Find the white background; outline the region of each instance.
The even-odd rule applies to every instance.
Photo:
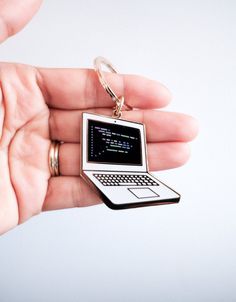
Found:
[[[200,135],[192,145],[192,156],[190,162],[182,168],[157,173],[158,177],[181,193],[181,204],[125,211],[113,211],[102,205],[87,208],[66,210],[41,214],[19,227],[0,237],[0,302],[74,301],[91,302],[162,301],[166,302],[203,301],[236,301],[236,295],[236,239],[236,192],[236,163],[235,159],[236,151],[236,93],[235,89],[236,63],[236,4],[234,0],[163,1],[145,0],[141,1],[113,0],[88,1],[65,0],[57,1],[47,0],[34,19],[23,31],[0,46],[0,60],[12,61],[44,66],[65,67],[91,67],[93,58],[100,54],[109,58],[122,73],[139,73],[158,80],[169,86],[174,97],[168,110],[188,113],[196,117],[200,124]]]

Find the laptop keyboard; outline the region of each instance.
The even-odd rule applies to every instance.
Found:
[[[105,186],[158,186],[159,184],[155,182],[152,178],[146,175],[123,174],[92,174]]]

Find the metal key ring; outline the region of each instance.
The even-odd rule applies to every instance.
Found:
[[[128,110],[132,110],[132,107],[128,105],[124,104],[124,96],[122,96],[118,97],[111,87],[109,85],[105,79],[102,70],[102,65],[106,66],[110,71],[117,74],[118,73],[112,64],[105,58],[100,56],[94,59],[94,68],[98,76],[99,80],[101,84],[105,90],[110,96],[115,103],[116,103],[116,107],[114,109],[113,113],[113,117],[120,118],[122,114],[122,106],[124,105],[127,109]]]
[[[99,80],[101,84],[109,95],[111,96],[112,100],[116,102],[120,102],[120,98],[117,96],[113,90],[106,81],[103,75],[102,70],[102,65],[105,65],[110,71],[114,73],[118,73],[116,70],[108,60],[103,57],[100,56],[94,59],[94,68],[97,73]]]

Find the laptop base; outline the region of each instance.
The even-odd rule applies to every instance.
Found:
[[[98,193],[105,204],[110,208],[114,210],[142,207],[148,206],[161,205],[167,204],[178,203],[180,199],[180,195],[147,172],[140,173],[136,173],[120,172],[120,175],[134,175],[142,177],[147,176],[157,183],[155,185],[125,185],[105,185],[100,182],[97,178],[98,172],[102,175],[113,175],[112,172],[102,171],[83,171],[83,177],[92,187]],[[117,176],[117,172],[114,172],[113,174]]]

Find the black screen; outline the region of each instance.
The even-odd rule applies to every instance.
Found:
[[[140,130],[136,128],[120,125],[107,123],[99,121],[88,120],[88,161],[91,162],[114,164],[137,165],[142,165],[142,161],[141,140]]]

